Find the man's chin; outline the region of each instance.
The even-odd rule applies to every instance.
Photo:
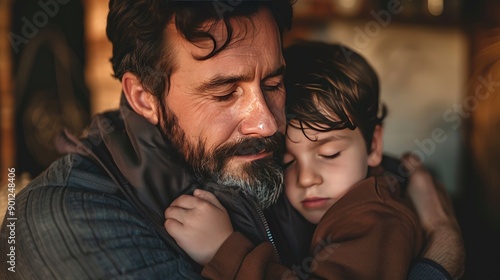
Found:
[[[228,161],[220,172],[222,179],[226,177],[229,178],[237,179],[243,181],[247,181],[250,179],[250,175],[248,174],[248,170],[250,166],[252,161],[250,161],[242,160],[237,157],[233,157],[232,159]]]
[[[225,175],[221,177],[230,177],[236,179],[251,182],[259,178],[252,178],[259,175],[255,174],[252,175],[248,173],[256,170],[254,169],[260,168],[264,169],[266,166],[271,165],[275,161],[272,157],[272,152],[268,152],[270,153],[266,153],[244,156],[234,156],[229,160],[225,164],[220,173]]]
[[[281,167],[277,164],[275,159],[271,157],[264,157],[251,161],[243,161],[239,160],[235,157],[228,161],[220,174],[224,174],[219,178],[218,183],[231,187],[235,187],[253,197],[260,206],[262,208],[267,208],[277,200],[281,191],[283,183],[283,173]]]

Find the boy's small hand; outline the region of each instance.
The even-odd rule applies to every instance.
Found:
[[[193,260],[202,265],[206,265],[215,254],[224,241],[234,232],[227,212],[214,195],[209,192],[198,189],[194,191],[193,196],[189,195],[183,195],[178,198],[166,209],[165,214],[166,220],[164,225],[168,233],[175,239],[177,243]]]

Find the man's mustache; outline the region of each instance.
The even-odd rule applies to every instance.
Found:
[[[272,152],[276,153],[282,150],[284,146],[284,135],[281,133],[276,133],[270,137],[260,138],[256,138],[254,137],[250,138],[242,139],[237,142],[229,143],[217,149],[215,153],[219,158],[223,158],[227,159],[234,156],[242,156],[256,154],[264,152]]]

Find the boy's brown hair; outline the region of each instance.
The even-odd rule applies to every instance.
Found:
[[[364,138],[369,153],[375,127],[381,123],[387,111],[384,106],[379,117],[379,83],[377,75],[373,69],[364,58],[347,47],[339,44],[330,44],[319,42],[310,42],[302,41],[287,48],[284,53],[287,66],[285,81],[287,92],[286,108],[289,125],[291,120],[297,120],[299,125],[293,124],[293,127],[303,130],[307,128],[322,132],[348,128],[352,130],[359,127]]]

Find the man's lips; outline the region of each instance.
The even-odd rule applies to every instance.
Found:
[[[273,152],[263,150],[257,153],[241,155],[236,155],[237,158],[240,158],[248,161],[252,161],[268,157],[272,156]]]
[[[309,197],[311,198],[307,198],[302,201],[301,200],[302,205],[306,208],[318,208],[322,207],[326,205],[330,199],[329,198],[319,197]]]

